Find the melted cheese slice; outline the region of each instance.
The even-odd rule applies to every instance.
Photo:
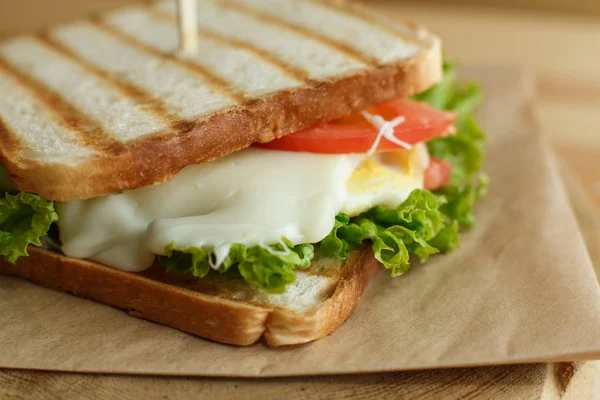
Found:
[[[295,244],[319,242],[330,233],[336,216],[340,211],[354,215],[378,205],[394,207],[406,199],[412,190],[422,187],[424,167],[428,164],[426,148],[417,146],[411,154],[411,168],[389,162],[390,157],[356,155],[331,155],[267,150],[250,148],[208,163],[188,166],[168,182],[93,199],[58,203],[59,227],[63,252],[70,257],[88,258],[125,271],[141,271],[150,266],[157,255],[165,254],[165,247],[174,241],[178,248],[199,247],[215,250],[218,261],[226,256],[232,243],[241,243],[248,246],[275,244],[285,237]]]

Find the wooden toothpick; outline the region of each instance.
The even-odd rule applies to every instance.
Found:
[[[178,20],[179,42],[179,51],[186,55],[193,55],[197,53],[197,0],[177,0]]]

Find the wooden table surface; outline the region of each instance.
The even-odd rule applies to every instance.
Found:
[[[536,76],[538,117],[542,131],[550,137],[558,156],[563,162],[565,181],[595,265],[600,266],[600,70],[600,18],[461,6],[437,5],[386,0],[370,0],[372,6],[418,21],[440,35],[444,41],[447,55],[469,65],[519,65],[529,68]],[[228,379],[137,377],[0,370],[0,398],[5,399],[128,399],[245,398],[278,399],[282,398],[323,399],[359,398],[368,399],[393,398],[448,399],[500,398],[513,399],[600,399],[600,360],[575,363],[558,363],[333,377],[246,380]],[[18,2],[0,2],[0,36],[44,26],[51,20],[68,20],[88,10],[96,11],[112,7],[123,2],[116,0],[55,0],[51,2],[40,0],[22,0]]]

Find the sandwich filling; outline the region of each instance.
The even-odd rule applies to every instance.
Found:
[[[320,242],[332,231],[337,213],[355,216],[376,206],[395,208],[408,198],[413,189],[422,189],[424,172],[429,163],[427,149],[422,143],[410,150],[398,150],[396,156],[353,154],[321,154],[249,148],[208,163],[188,166],[168,182],[132,190],[119,194],[86,200],[56,203],[62,250],[66,255],[77,258],[87,258],[127,271],[141,271],[153,264],[156,255],[166,255],[167,246],[172,243],[179,248],[201,248],[214,251],[213,269],[218,269],[234,243],[250,246],[267,246],[279,243],[284,237],[292,245]]]
[[[447,252],[458,246],[458,229],[473,224],[472,206],[485,190],[486,178],[480,174],[485,137],[471,115],[480,98],[477,85],[457,85],[452,65],[446,64],[444,79],[434,87],[410,100],[397,100],[332,121],[326,121],[268,143],[253,146],[208,163],[188,166],[167,182],[92,199],[55,203],[32,193],[18,192],[10,186],[0,167],[0,188],[4,194],[0,199],[0,254],[10,263],[27,254],[28,245],[46,246],[72,257],[89,259],[126,271],[141,271],[152,265],[157,257],[166,270],[202,278],[211,271],[239,274],[250,284],[272,293],[280,293],[296,279],[295,269],[308,267],[315,256],[345,259],[349,251],[369,244],[377,260],[395,276],[403,273],[409,268],[411,256],[425,261],[430,255]]]

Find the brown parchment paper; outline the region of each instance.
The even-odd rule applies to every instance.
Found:
[[[93,302],[45,289],[18,279],[0,276],[0,367],[90,372],[174,375],[237,376],[280,376],[337,373],[351,373],[591,358],[600,357],[600,290],[581,236],[566,198],[552,155],[537,133],[531,110],[531,82],[513,69],[468,70],[464,74],[483,82],[487,99],[479,117],[490,137],[486,169],[492,180],[489,194],[476,209],[477,223],[473,229],[463,234],[461,249],[412,268],[402,277],[391,279],[385,270],[375,275],[354,313],[340,329],[329,337],[307,345],[270,350],[261,343],[247,348],[217,344],[149,322],[128,317],[125,313]]]

